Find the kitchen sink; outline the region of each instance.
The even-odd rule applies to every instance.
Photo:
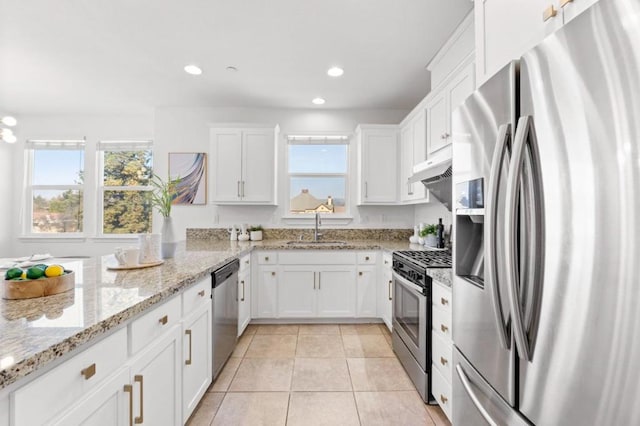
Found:
[[[328,246],[345,245],[347,241],[332,241],[328,240],[314,241],[296,240],[294,241],[288,241],[287,243],[288,245],[305,246]]]

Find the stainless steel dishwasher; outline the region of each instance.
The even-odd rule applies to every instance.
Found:
[[[237,340],[238,322],[238,280],[239,260],[235,259],[212,273],[212,312],[213,375],[213,379],[215,379],[235,348]]]

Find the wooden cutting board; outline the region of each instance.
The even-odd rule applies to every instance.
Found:
[[[10,300],[44,297],[65,292],[71,290],[75,287],[75,276],[74,271],[61,276],[36,279],[23,281],[5,280],[2,285],[2,298]]]

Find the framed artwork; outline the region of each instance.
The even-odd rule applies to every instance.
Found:
[[[177,194],[172,203],[175,205],[205,205],[207,196],[207,170],[206,153],[169,153],[169,165],[168,167],[170,179],[181,179],[177,186]]]

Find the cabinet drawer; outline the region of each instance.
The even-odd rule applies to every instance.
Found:
[[[432,394],[450,421],[452,417],[452,388],[450,383],[446,381],[438,369],[432,365]]]
[[[130,342],[131,354],[136,353],[180,321],[181,317],[181,297],[174,297],[141,317],[133,321],[130,325]]]
[[[127,328],[122,328],[99,342],[86,349],[42,376],[15,391],[13,401],[14,425],[37,425],[45,423],[82,398],[125,363],[127,359]]]
[[[452,321],[452,315],[451,310],[442,309],[437,305],[434,304],[432,311],[432,325],[435,333],[439,334],[442,337],[448,342],[452,342],[452,331],[451,327]]]
[[[239,259],[240,260],[239,271],[241,272],[246,270],[250,270],[251,264],[251,256],[250,254],[246,254]]]
[[[452,381],[452,345],[441,337],[436,333],[432,331],[432,363],[437,366],[441,373],[450,384]]]
[[[282,265],[354,265],[356,261],[356,257],[354,252],[344,251],[334,251],[307,250],[294,252],[293,251],[283,252],[279,253],[279,263]]]
[[[450,289],[434,282],[432,286],[433,304],[441,308],[446,310],[451,311],[452,301],[452,294]]]
[[[192,286],[184,291],[182,297],[182,308],[183,316],[187,316],[196,309],[206,304],[211,304],[211,292],[212,280],[210,276],[201,279]]]
[[[376,252],[358,252],[356,256],[357,256],[357,263],[359,264],[374,265],[376,264],[377,254]]]
[[[278,253],[274,252],[260,252],[256,254],[258,260],[258,264],[263,265],[274,265],[278,264]]]

